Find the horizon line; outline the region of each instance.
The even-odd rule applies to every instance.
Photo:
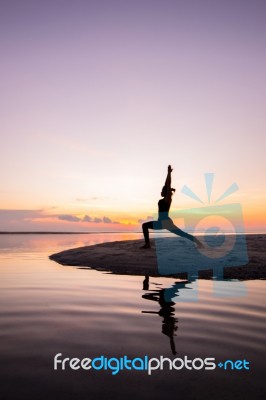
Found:
[[[141,233],[142,235],[142,231],[84,231],[79,232],[77,231],[0,231],[0,235],[9,234],[112,234],[116,233],[118,234],[122,234],[127,233],[125,234]],[[236,235],[241,235],[245,234],[248,235],[262,234],[266,234],[266,227],[264,231],[255,231],[236,233]],[[171,232],[165,231],[158,231],[155,233],[156,232],[151,232],[151,234],[168,234]],[[195,235],[200,234],[204,234],[204,232],[194,232]],[[225,234],[234,234],[230,232],[229,232],[225,232]]]

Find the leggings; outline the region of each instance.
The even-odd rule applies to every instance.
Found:
[[[191,235],[181,230],[181,229],[174,225],[173,221],[169,218],[168,219],[164,219],[164,220],[160,219],[157,221],[150,221],[142,224],[143,234],[145,239],[145,243],[149,245],[149,229],[157,230],[166,229],[170,232],[175,234],[176,235],[183,237],[191,241],[195,242],[195,238]]]

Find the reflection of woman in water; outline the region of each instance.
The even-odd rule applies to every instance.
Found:
[[[159,230],[162,229],[166,229],[171,232],[175,234],[188,239],[192,241],[198,245],[198,247],[202,247],[201,243],[198,239],[191,235],[183,231],[176,226],[174,224],[172,220],[168,215],[170,208],[172,200],[172,192],[176,191],[171,186],[171,175],[172,169],[170,164],[168,170],[167,176],[164,187],[162,189],[161,195],[163,198],[159,200],[158,205],[159,212],[157,221],[150,221],[142,224],[143,233],[145,241],[145,245],[140,248],[146,249],[151,247],[150,243],[149,234],[149,229]]]
[[[154,311],[142,311],[142,313],[147,314],[157,314],[163,318],[162,323],[162,333],[169,337],[171,350],[173,355],[177,354],[176,350],[174,338],[176,335],[178,319],[175,316],[175,303],[173,300],[180,295],[179,292],[184,289],[188,289],[190,290],[193,288],[187,287],[188,281],[178,281],[173,285],[168,288],[164,288],[153,290],[149,290],[149,277],[147,274],[143,282],[143,290],[149,291],[143,295],[142,294],[142,298],[158,302],[161,308],[158,312]],[[195,281],[195,279],[192,280]]]
[[[143,290],[148,290],[149,292],[143,295],[142,297],[148,300],[156,301],[160,304],[161,308],[160,308],[159,312],[147,311],[141,311],[144,313],[158,314],[159,316],[163,318],[162,323],[162,333],[169,337],[170,341],[170,345],[173,356],[176,354],[176,349],[174,339],[175,333],[178,329],[177,325],[178,321],[175,317],[175,311],[174,307],[175,303],[171,301],[165,301],[165,291],[170,289],[161,289],[153,291],[150,291],[149,290],[149,276],[145,276],[143,283]],[[175,285],[175,287],[171,287],[170,292],[174,295],[177,290]]]

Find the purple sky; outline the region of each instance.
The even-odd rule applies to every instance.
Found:
[[[266,199],[264,175],[266,169],[265,140],[266,1],[180,1],[176,0],[88,1],[24,1],[1,1],[0,9],[1,73],[0,127],[1,137],[0,160],[1,181],[0,190],[0,210],[16,210],[13,220],[10,213],[0,212],[0,230],[13,226],[18,229],[33,229],[23,211],[43,210],[44,215],[76,215],[81,219],[86,215],[96,218],[108,217],[113,221],[129,221],[147,217],[155,208],[165,176],[166,166],[171,162],[174,167],[174,186],[178,189],[175,197],[176,205],[187,206],[186,199],[178,194],[183,184],[188,184],[200,195],[204,188],[202,178],[204,172],[216,172],[217,194],[221,193],[235,180],[241,188],[237,200],[245,206],[250,216],[253,209],[262,210]],[[43,228],[40,217],[37,227]]]

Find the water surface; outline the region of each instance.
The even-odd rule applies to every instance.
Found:
[[[246,295],[238,297],[215,297],[211,280],[200,280],[189,285],[180,285],[171,302],[165,301],[165,293],[175,286],[175,280],[166,277],[146,279],[141,276],[114,275],[93,270],[59,265],[48,258],[50,254],[70,248],[116,240],[139,239],[141,234],[13,235],[0,236],[0,258],[1,290],[0,294],[1,336],[0,347],[2,378],[1,391],[5,399],[18,399],[30,397],[38,399],[45,399],[104,398],[126,398],[161,399],[167,395],[176,398],[182,396],[188,399],[212,398],[217,399],[261,399],[264,391],[265,322],[265,280],[245,281]],[[66,357],[92,358],[97,356],[118,357],[125,355],[132,357],[183,357],[214,357],[218,360],[235,359],[247,359],[250,363],[250,370],[226,371],[218,368],[214,371],[191,371],[187,370],[173,371],[156,371],[149,377],[145,371],[122,371],[114,376],[108,371],[53,371],[53,357],[60,352]],[[195,291],[197,286],[197,301],[186,301],[186,292]]]

